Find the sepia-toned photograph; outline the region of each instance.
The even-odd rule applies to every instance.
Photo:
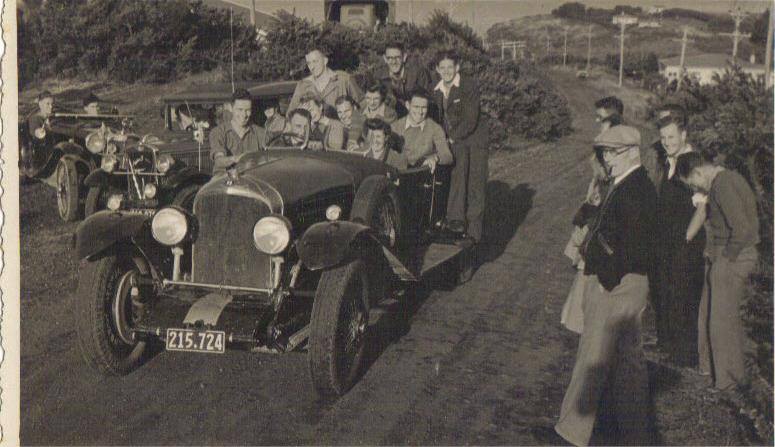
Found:
[[[759,0],[6,0],[3,15],[3,203],[2,442],[13,445],[773,445],[773,1]]]

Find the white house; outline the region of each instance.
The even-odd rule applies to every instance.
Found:
[[[728,66],[732,63],[732,56],[725,54],[712,53],[685,57],[684,69],[689,77],[697,81],[701,84],[712,84],[714,74],[723,75]],[[680,73],[680,57],[673,57],[659,60],[660,72],[668,81],[677,80]],[[763,80],[765,75],[765,66],[762,64],[756,64],[754,60],[748,61],[737,59],[736,64],[740,66],[744,72],[751,75],[756,79]]]

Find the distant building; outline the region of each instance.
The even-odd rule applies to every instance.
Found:
[[[324,0],[324,14],[325,20],[336,21],[350,27],[364,29],[374,29],[387,23],[395,23],[395,0]]]
[[[732,61],[732,56],[725,54],[712,53],[685,57],[684,67],[689,78],[694,79],[702,85],[714,83],[713,78],[714,74],[722,75]],[[660,72],[668,81],[677,80],[680,74],[681,69],[680,64],[680,57],[673,57],[659,60]],[[751,75],[755,79],[763,81],[765,76],[765,66],[762,64],[756,64],[755,60],[749,61],[738,59],[736,62],[741,68],[743,72]]]

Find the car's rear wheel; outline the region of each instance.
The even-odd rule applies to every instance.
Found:
[[[75,162],[71,160],[63,158],[58,163],[56,170],[56,187],[58,211],[61,219],[67,222],[76,221],[80,215],[80,177]]]
[[[363,181],[356,194],[350,216],[350,220],[360,222],[371,227],[374,232],[388,248],[394,248],[400,239],[400,209],[396,195],[392,190],[390,181],[385,176],[371,176]]]
[[[100,372],[107,375],[124,375],[136,369],[142,362],[146,347],[146,342],[136,340],[131,330],[142,315],[142,304],[137,293],[139,287],[137,279],[142,275],[140,267],[133,260],[125,256],[109,255],[95,262],[85,261],[81,264],[79,285],[75,297],[76,329],[77,337],[83,357],[90,365]]]
[[[369,316],[368,301],[369,286],[364,261],[357,259],[337,268],[324,272],[317,288],[311,316],[308,356],[308,364],[313,384],[318,394],[325,398],[341,396],[351,388],[357,379],[363,354],[365,349]]]

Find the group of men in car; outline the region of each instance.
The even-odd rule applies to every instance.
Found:
[[[246,90],[236,90],[231,101],[231,118],[210,132],[210,145],[216,171],[224,169],[235,162],[241,154],[276,146],[301,147],[311,150],[346,151],[382,161],[400,170],[424,166],[434,173],[438,164],[451,168],[446,219],[439,223],[449,235],[480,242],[482,235],[488,152],[488,132],[486,120],[480,109],[478,88],[476,80],[460,72],[461,60],[454,51],[441,51],[436,59],[435,70],[440,80],[434,85],[429,71],[416,60],[410,57],[400,44],[388,44],[383,54],[384,65],[375,72],[364,91],[347,72],[329,69],[327,57],[321,49],[313,49],[304,56],[310,75],[297,84],[285,117],[281,114],[277,103],[268,104],[264,110],[267,120],[264,127],[252,123],[250,115],[252,108],[251,96]]]

